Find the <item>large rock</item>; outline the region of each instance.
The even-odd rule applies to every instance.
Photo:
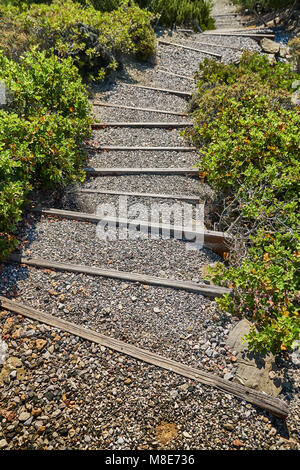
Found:
[[[273,41],[267,38],[263,38],[260,43],[262,50],[270,54],[276,54],[278,53],[280,48],[280,44]]]
[[[267,58],[271,66],[275,65],[277,62],[275,55],[276,54],[265,54],[265,55]]]
[[[277,375],[278,375],[274,357],[272,354],[259,354],[249,350],[247,342],[242,341],[242,338],[249,333],[252,324],[244,318],[236,325],[230,333],[227,340],[227,344],[231,350],[236,352],[237,363],[237,372],[234,381],[246,386],[266,393],[276,397],[281,392],[281,382]]]
[[[281,44],[280,46],[279,55],[282,58],[286,58],[284,57],[290,56],[290,50],[288,46],[284,44]]]

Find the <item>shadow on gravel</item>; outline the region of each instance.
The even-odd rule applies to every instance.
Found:
[[[134,78],[130,73],[128,68],[134,69],[139,72],[142,73],[147,70],[153,70],[156,64],[156,58],[154,57],[147,62],[141,62],[130,58],[122,60],[124,62],[115,73],[113,73],[104,80],[106,81],[95,82],[89,85],[89,89],[91,94],[91,98],[93,98],[95,94],[104,92],[113,91],[120,83],[120,81],[133,84],[139,82],[139,80]],[[107,97],[103,97],[103,101],[107,101]]]
[[[0,263],[0,295],[10,298],[14,298],[21,294],[18,284],[21,281],[26,280],[29,275],[29,271],[27,267],[18,265],[13,263],[9,263],[9,259],[4,263]],[[30,246],[36,237],[36,226],[40,218],[39,214],[34,216],[33,214],[25,210],[22,219],[19,223],[17,232],[14,234],[19,242],[15,252],[21,253],[30,257]]]

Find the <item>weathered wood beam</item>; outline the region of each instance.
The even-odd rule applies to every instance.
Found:
[[[75,192],[77,193],[90,194],[119,195],[137,197],[151,198],[168,199],[184,200],[185,201],[195,203],[199,203],[199,196],[192,196],[181,194],[172,194],[148,193],[132,192],[115,190],[101,189],[80,189]]]
[[[91,146],[87,147],[91,150],[100,151],[170,151],[185,152],[189,152],[196,151],[198,147],[190,146],[185,146],[179,147],[181,146],[167,147],[160,146],[155,147],[149,146],[129,146],[123,145],[125,146],[117,145],[119,146],[113,145],[112,146],[106,145],[103,145],[99,146]]]
[[[203,246],[221,254],[228,251],[230,240],[229,236],[223,232],[212,231],[200,229],[187,228],[184,226],[177,226],[170,224],[156,223],[146,220],[134,220],[126,218],[115,217],[108,215],[104,217],[96,214],[49,208],[51,209],[46,209],[37,207],[32,209],[32,211],[46,216],[56,216],[69,219],[87,221],[94,223],[102,222],[103,220],[113,226],[126,228],[130,230],[136,230],[155,234],[162,233],[168,234],[169,238],[175,238],[184,241],[194,242],[197,238]]]
[[[156,87],[142,85],[136,84],[131,84],[124,82],[122,82],[122,85],[126,85],[125,86],[137,88],[160,92],[177,95],[186,98],[190,98],[192,95],[192,93],[179,90],[172,89],[168,89]]]
[[[288,408],[285,402],[277,398],[275,398],[263,393],[229,381],[200,369],[194,368],[168,358],[163,357],[157,354],[116,339],[107,336],[92,330],[56,317],[4,297],[0,296],[0,302],[2,308],[31,319],[40,322],[101,345],[149,364],[154,365],[187,378],[218,389],[223,393],[227,393],[246,401],[275,415],[282,419],[286,419],[288,415]]]
[[[231,32],[233,33],[218,32],[218,30],[214,31],[216,32],[208,32],[203,33],[203,35],[208,36],[212,36],[239,37],[248,37],[256,40],[260,40],[265,37],[269,39],[274,39],[275,35],[274,34],[260,33],[254,34],[256,33],[239,33]]]
[[[179,74],[173,72],[167,71],[163,69],[159,68],[161,69],[157,69],[157,72],[159,72],[172,76],[179,78],[185,79],[189,80],[194,81],[194,77],[192,76],[187,75]]]
[[[119,109],[135,110],[136,111],[148,112],[162,114],[174,115],[184,117],[188,117],[188,113],[179,112],[168,110],[164,110],[152,108],[146,108],[131,106],[121,105],[112,103],[100,102],[96,101],[92,104],[95,106],[104,107],[109,107]]]
[[[161,44],[170,46],[177,47],[192,51],[197,52],[204,54],[213,56],[220,59],[222,58],[222,55],[218,53],[211,52],[198,49],[183,45],[182,44],[174,43],[162,40],[159,40],[159,44]]]
[[[153,128],[172,129],[189,127],[193,127],[193,123],[191,122],[153,122],[104,122],[98,123],[96,122],[92,124],[92,129],[104,129],[108,127],[112,127],[116,128],[117,127],[140,128]]]
[[[12,254],[6,262],[10,262],[32,266],[39,268],[46,268],[65,272],[82,273],[89,275],[105,277],[132,282],[137,282],[144,284],[170,288],[187,291],[213,298],[220,297],[224,294],[230,294],[232,290],[220,286],[200,284],[194,282],[162,278],[134,272],[128,272],[110,269],[66,263],[59,262],[38,258],[30,258],[22,256],[18,254]]]
[[[123,168],[125,167],[117,168],[91,168],[89,167],[84,169],[88,176],[105,176],[109,175],[113,176],[128,175],[150,174],[163,175],[180,175],[199,176],[199,170],[194,168],[132,168]]]

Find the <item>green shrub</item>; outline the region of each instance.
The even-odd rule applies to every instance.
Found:
[[[89,116],[90,106],[87,99],[88,95],[76,68],[73,64],[71,59],[60,60],[54,56],[47,57],[44,52],[33,51],[24,55],[22,63],[17,63],[0,54],[0,80],[4,81],[12,99],[9,106],[11,111],[17,112],[21,116],[29,117],[42,115],[45,111],[58,113],[73,120],[78,120],[75,125],[80,125],[81,129],[80,119],[84,128],[89,122]]]
[[[22,32],[28,39],[30,45],[35,45],[41,50],[53,52],[60,58],[67,58],[71,57],[83,76],[89,79],[100,79],[112,70],[116,69],[118,62],[123,54],[134,54],[146,61],[155,51],[155,35],[151,25],[152,14],[141,9],[134,5],[130,6],[123,2],[117,9],[110,12],[101,12],[96,10],[90,5],[84,6],[73,0],[53,0],[52,4],[32,4],[30,8],[23,11],[14,10],[13,14],[5,11],[14,25],[14,29]]]
[[[165,26],[172,27],[174,24],[179,25],[190,24],[192,20],[196,20],[203,30],[208,29],[213,29],[214,25],[214,21],[210,15],[213,3],[212,1],[208,0],[137,0],[137,2],[142,8],[146,8],[160,16],[159,24]]]
[[[291,90],[292,83],[297,77],[291,68],[289,64],[285,64],[281,62],[277,62],[276,66],[271,66],[266,56],[245,51],[241,57],[241,61],[238,67],[233,64],[225,64],[221,62],[217,62],[211,59],[205,58],[203,63],[199,63],[199,70],[196,74],[197,86],[198,91],[202,93],[205,89],[220,85],[231,85],[238,81],[242,76],[246,76],[251,79],[254,77],[262,83],[279,90]]]
[[[76,68],[70,59],[60,60],[54,56],[48,57],[42,52],[33,51],[25,55],[23,62],[17,63],[8,59],[0,52],[0,80],[5,83],[10,98],[5,110],[0,110],[0,259],[5,258],[15,245],[16,240],[11,236],[21,216],[28,192],[34,187],[55,188],[71,182],[83,181],[84,177],[83,167],[85,162],[85,155],[82,148],[82,140],[90,135],[91,121],[87,93]]]
[[[294,0],[261,0],[257,2],[257,0],[233,0],[233,3],[242,7],[246,9],[253,9],[257,3],[259,3],[262,7],[262,10],[266,12],[276,8],[279,8],[284,7],[290,5],[294,3]]]
[[[298,203],[300,115],[291,103],[292,82],[297,76],[279,64],[267,71],[264,62],[258,69],[255,65],[262,60],[255,55],[243,60],[239,68],[233,66],[208,62],[201,66],[201,78],[197,86],[202,94],[194,99],[194,128],[190,134],[196,144],[201,147],[201,161],[199,168],[210,184],[221,192],[223,212],[220,220],[221,228],[230,232],[235,240],[228,259],[229,264],[220,264],[213,274],[215,282],[233,287],[234,297],[225,296],[218,301],[223,310],[250,318],[256,326],[247,337],[250,347],[257,350],[277,352],[291,349],[295,340],[299,339],[300,326],[298,313],[299,293],[299,279],[295,276],[299,265],[299,222]]]
[[[171,27],[175,24],[180,25],[188,24],[195,20],[198,22],[202,29],[212,29],[214,26],[214,20],[210,15],[213,3],[211,0],[136,0],[137,5],[152,12],[156,15],[160,16],[159,24],[163,26]],[[95,9],[102,11],[111,11],[118,8],[119,4],[124,3],[122,0],[79,0],[83,4],[92,4]]]

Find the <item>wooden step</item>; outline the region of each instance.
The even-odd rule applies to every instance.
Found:
[[[199,170],[194,168],[95,168],[89,167],[84,170],[90,176],[105,176],[109,175],[113,176],[128,175],[151,174],[154,175],[176,175],[195,176],[199,176]]]
[[[92,129],[103,129],[108,127],[112,127],[116,128],[117,127],[140,128],[152,128],[173,129],[180,128],[193,127],[193,122],[180,122],[182,123],[174,122],[112,122],[96,123],[96,122],[92,124]]]
[[[191,29],[181,28],[176,28],[177,33],[178,32],[181,32],[191,34],[195,33],[193,32],[195,31]]]
[[[160,88],[156,87],[141,85],[137,84],[133,84],[124,82],[121,84],[130,87],[132,87],[141,89],[145,89],[149,90],[154,91],[165,93],[172,94],[184,97],[185,98],[191,98],[192,94],[191,92],[187,92],[179,90],[171,89]]]
[[[95,331],[59,318],[55,316],[45,313],[15,301],[10,300],[0,295],[1,307],[14,313],[48,325],[95,343],[129,356],[141,361],[154,365],[179,375],[209,386],[214,387],[224,393],[232,395],[255,405],[272,413],[282,419],[286,419],[288,415],[288,408],[285,402],[279,399],[258,391],[224,379],[218,376],[200,369],[197,369],[161,356],[157,354],[143,349],[130,344],[104,335]]]
[[[188,152],[192,152],[197,150],[197,147],[187,146],[182,147],[178,146],[172,147],[162,147],[140,146],[136,146],[132,147],[128,146],[110,146],[104,145],[106,146],[87,146],[88,149],[98,151],[152,151],[156,152],[161,151],[165,151]]]
[[[177,47],[193,51],[209,55],[213,56],[220,59],[222,58],[222,55],[218,53],[210,52],[194,48],[180,44],[176,43],[174,43],[162,40],[159,40],[159,44],[167,45],[175,47]]]
[[[136,230],[145,232],[158,234],[163,232],[168,234],[171,238],[193,242],[196,237],[200,238],[205,248],[208,248],[217,253],[222,254],[228,251],[230,240],[229,236],[223,232],[219,232],[200,229],[198,230],[160,223],[155,223],[143,220],[135,220],[124,218],[115,217],[108,215],[103,217],[96,214],[72,211],[51,208],[49,209],[36,207],[32,209],[33,212],[47,216],[56,216],[68,219],[86,221],[96,223],[100,222],[104,220],[114,226],[136,231]]]
[[[152,108],[145,108],[132,106],[120,105],[115,103],[111,103],[101,102],[96,101],[92,104],[95,106],[105,107],[109,107],[119,109],[125,109],[138,111],[155,113],[162,114],[174,115],[184,117],[188,117],[188,113],[179,112],[164,110]]]
[[[144,284],[177,289],[196,293],[213,298],[220,297],[225,294],[231,294],[232,290],[220,286],[200,284],[196,282],[176,280],[166,278],[162,278],[134,272],[128,272],[110,269],[59,262],[38,258],[30,258],[24,257],[18,254],[13,254],[8,258],[7,263],[11,262],[30,266],[34,266],[38,268],[44,268],[67,272],[84,273],[89,275],[105,277]]]
[[[273,40],[275,36],[274,34],[262,33],[249,33],[227,32],[229,33],[222,32],[218,32],[218,30],[217,30],[213,32],[207,32],[203,33],[203,35],[208,36],[212,36],[239,37],[248,37],[256,40],[260,40],[264,38],[272,39]]]
[[[137,197],[152,198],[166,199],[187,201],[193,203],[199,203],[199,196],[192,196],[180,194],[165,194],[149,193],[131,192],[115,190],[111,190],[103,189],[105,190],[97,189],[80,189],[75,192],[78,193],[96,194],[113,195],[117,195]]]
[[[159,72],[172,76],[179,78],[185,79],[189,80],[194,81],[194,77],[189,75],[178,74],[173,72],[167,71],[163,69],[160,68],[155,71]]]
[[[242,51],[244,50],[243,48],[239,48],[234,46],[226,46],[218,44],[206,42],[198,42],[198,41],[194,43],[197,44],[204,45],[209,46],[210,46],[223,49],[229,49],[238,51]]]
[[[226,13],[222,14],[215,14],[214,13],[213,18],[224,17],[236,17],[239,15],[236,13]]]

